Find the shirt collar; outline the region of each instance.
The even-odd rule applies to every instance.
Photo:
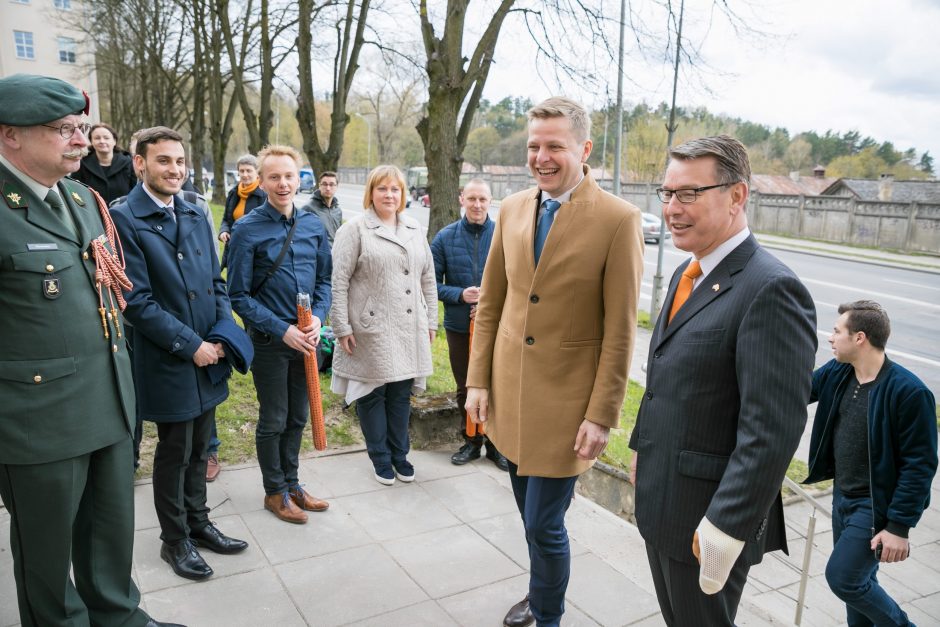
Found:
[[[745,226],[742,230],[725,241],[708,254],[698,260],[703,273],[693,282],[696,287],[711,272],[717,267],[722,260],[750,236],[750,232],[749,228]]]
[[[0,154],[0,162],[12,172],[20,181],[24,185],[36,196],[44,201],[49,191],[54,191],[61,196],[55,186],[48,187],[34,179],[16,167],[6,158]]]
[[[552,199],[562,204],[569,201],[572,194],[586,178],[582,168],[581,176],[577,183],[570,189],[556,197],[552,197],[546,191],[541,191],[540,202],[540,206],[547,200]]]
[[[174,197],[171,195],[169,204],[165,202],[155,196],[148,187],[146,183],[142,183],[142,187],[145,192],[154,202],[158,207],[170,209],[171,213],[174,207]]]

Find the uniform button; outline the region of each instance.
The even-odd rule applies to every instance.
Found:
[[[653,394],[651,391],[647,391],[646,396],[647,399],[651,399],[653,398]]]
[[[528,345],[532,345],[535,343],[535,339],[534,338],[530,336],[525,339],[526,344]]]
[[[33,377],[33,379],[34,383],[38,384],[42,382],[42,377],[38,374]]]
[[[89,255],[87,251],[84,251],[82,254],[82,258],[83,260],[87,260],[89,259]]]
[[[196,298],[196,293],[193,291],[189,291],[188,294],[189,299],[191,300],[195,300]]]
[[[45,270],[48,272],[52,272],[54,271],[54,267],[52,264],[48,264],[45,266]]]
[[[408,308],[407,311],[408,314],[411,314],[412,313],[412,309],[410,308]]]
[[[530,302],[534,304],[538,303],[539,301],[539,297],[536,295],[532,295],[530,298]]]
[[[407,269],[405,269],[404,272],[405,275],[408,275],[409,274],[409,270]]]
[[[184,256],[182,252],[178,252],[177,256],[179,260],[183,260]]]
[[[114,353],[118,352],[118,346],[115,344],[113,344],[112,347],[112,352]]]

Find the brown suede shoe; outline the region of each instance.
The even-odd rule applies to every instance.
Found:
[[[272,512],[277,517],[283,521],[296,524],[303,524],[307,522],[307,514],[296,506],[287,492],[280,494],[266,495],[264,499],[264,508]]]
[[[206,482],[212,482],[216,480],[221,471],[221,467],[218,456],[217,454],[210,454],[208,458],[206,474]]]
[[[319,499],[309,494],[300,485],[290,489],[288,493],[291,499],[296,506],[304,510],[318,512],[326,511],[329,507],[328,501]]]

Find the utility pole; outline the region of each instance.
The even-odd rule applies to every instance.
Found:
[[[676,124],[675,120],[676,112],[676,99],[678,75],[682,44],[682,29],[684,10],[684,0],[681,0],[676,42],[676,54],[674,66],[674,76],[670,117],[667,127],[668,134],[667,143],[667,155],[666,166],[669,166],[669,150],[672,146]],[[661,295],[663,284],[663,263],[665,240],[665,216],[661,215],[660,233],[658,245],[658,256],[656,273],[654,277],[650,316],[651,322],[655,323],[661,306]]]
[[[619,197],[621,192],[621,166],[623,123],[623,68],[624,46],[625,12],[626,0],[621,0],[620,17],[619,49],[618,60],[616,129],[617,131],[615,142],[614,171],[613,194]]]

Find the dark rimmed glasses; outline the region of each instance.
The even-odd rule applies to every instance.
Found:
[[[660,187],[656,189],[657,196],[664,203],[669,203],[674,196],[682,203],[686,204],[695,202],[699,196],[707,190],[725,187],[732,183],[723,183],[714,185],[701,187],[690,189],[683,189],[673,190]]]
[[[80,131],[83,135],[87,136],[91,127],[90,123],[85,122],[77,124],[65,123],[59,126],[55,126],[44,124],[39,125],[51,129],[57,130],[62,138],[67,140],[72,138],[76,130]]]

